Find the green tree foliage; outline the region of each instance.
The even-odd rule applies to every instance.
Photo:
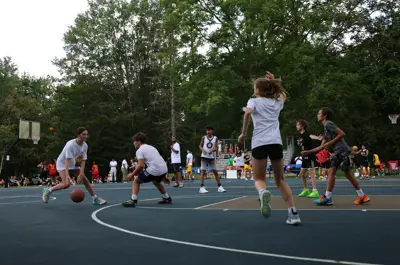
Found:
[[[236,138],[241,131],[242,110],[253,93],[253,81],[268,70],[281,77],[290,96],[281,117],[281,129],[284,138],[295,134],[295,124],[298,119],[309,120],[313,134],[322,134],[323,129],[316,119],[317,110],[323,106],[332,107],[335,113],[334,121],[346,132],[347,142],[351,145],[367,144],[374,152],[378,152],[384,160],[400,158],[400,136],[398,126],[390,124],[387,114],[400,112],[400,70],[399,61],[400,17],[398,1],[391,0],[321,1],[279,0],[258,1],[230,0],[168,0],[127,0],[105,1],[89,0],[89,9],[77,16],[75,22],[64,35],[66,57],[54,60],[62,75],[62,80],[19,75],[17,67],[10,58],[0,59],[0,137],[9,143],[15,136],[18,118],[42,121],[42,139],[37,147],[22,141],[14,151],[18,159],[13,160],[14,168],[32,166],[41,160],[55,158],[67,140],[73,137],[77,127],[84,126],[89,129],[89,157],[100,165],[101,175],[108,171],[108,162],[112,157],[119,161],[133,157],[132,134],[144,131],[167,159],[169,155],[170,136],[176,133],[183,149],[190,148],[199,156],[198,145],[206,125],[213,125],[219,138]],[[48,132],[48,127],[55,127],[54,135]]]

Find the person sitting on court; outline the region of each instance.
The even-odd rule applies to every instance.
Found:
[[[161,183],[162,180],[165,183],[170,184],[168,177],[168,169],[166,164],[164,160],[156,148],[150,145],[146,144],[148,139],[146,135],[142,133],[137,133],[133,138],[133,142],[136,149],[136,156],[138,160],[138,164],[133,172],[127,175],[127,179],[128,181],[134,178],[132,185],[132,194],[130,199],[121,203],[125,207],[134,207],[137,205],[139,189],[140,189],[140,184],[145,183],[152,182],[156,187],[162,195],[162,199],[158,204],[171,204],[172,200]]]

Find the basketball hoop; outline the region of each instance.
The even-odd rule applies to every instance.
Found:
[[[400,115],[400,114],[389,114],[388,116],[392,123],[393,124],[397,124],[397,120]]]
[[[33,144],[37,145],[40,139],[32,139],[33,143]]]

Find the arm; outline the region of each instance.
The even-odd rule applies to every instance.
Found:
[[[302,151],[301,154],[302,156],[306,156],[313,153],[317,153],[324,149],[325,147],[326,140],[322,140],[322,141],[321,145],[313,149],[309,150]]]
[[[211,153],[218,151],[218,144],[216,144],[216,145],[211,151]],[[218,143],[218,137],[216,137],[216,143]]]
[[[144,166],[144,159],[140,159],[139,158],[138,163],[135,169],[130,175],[132,176],[136,176],[143,170]]]
[[[203,150],[204,139],[204,135],[201,139],[201,141],[199,147],[203,154],[204,153],[205,154],[206,153],[204,149]]]
[[[241,143],[243,142],[245,136],[246,136],[249,123],[250,119],[250,116],[253,111],[253,109],[251,108],[245,108],[245,111],[243,121],[242,132],[240,136],[239,137],[238,142]]]
[[[314,140],[318,140],[322,141],[323,138],[322,135],[317,136],[315,135],[310,135],[310,138]]]
[[[70,158],[66,158],[65,161],[65,166],[66,176],[69,177],[69,162]]]
[[[80,164],[80,173],[78,174],[82,175],[86,175],[83,173],[85,172],[84,169],[85,171],[86,160],[82,160]]]
[[[337,127],[336,129],[336,133],[337,135],[334,139],[327,143],[326,142],[327,147],[329,147],[333,145],[339,141],[339,140],[345,136],[344,130],[343,132],[340,128]]]

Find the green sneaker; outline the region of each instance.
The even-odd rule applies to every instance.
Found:
[[[318,198],[319,196],[319,192],[316,190],[314,190],[306,197],[311,198]]]
[[[310,193],[311,192],[307,189],[303,189],[303,191],[297,196],[300,197],[307,197]]]

